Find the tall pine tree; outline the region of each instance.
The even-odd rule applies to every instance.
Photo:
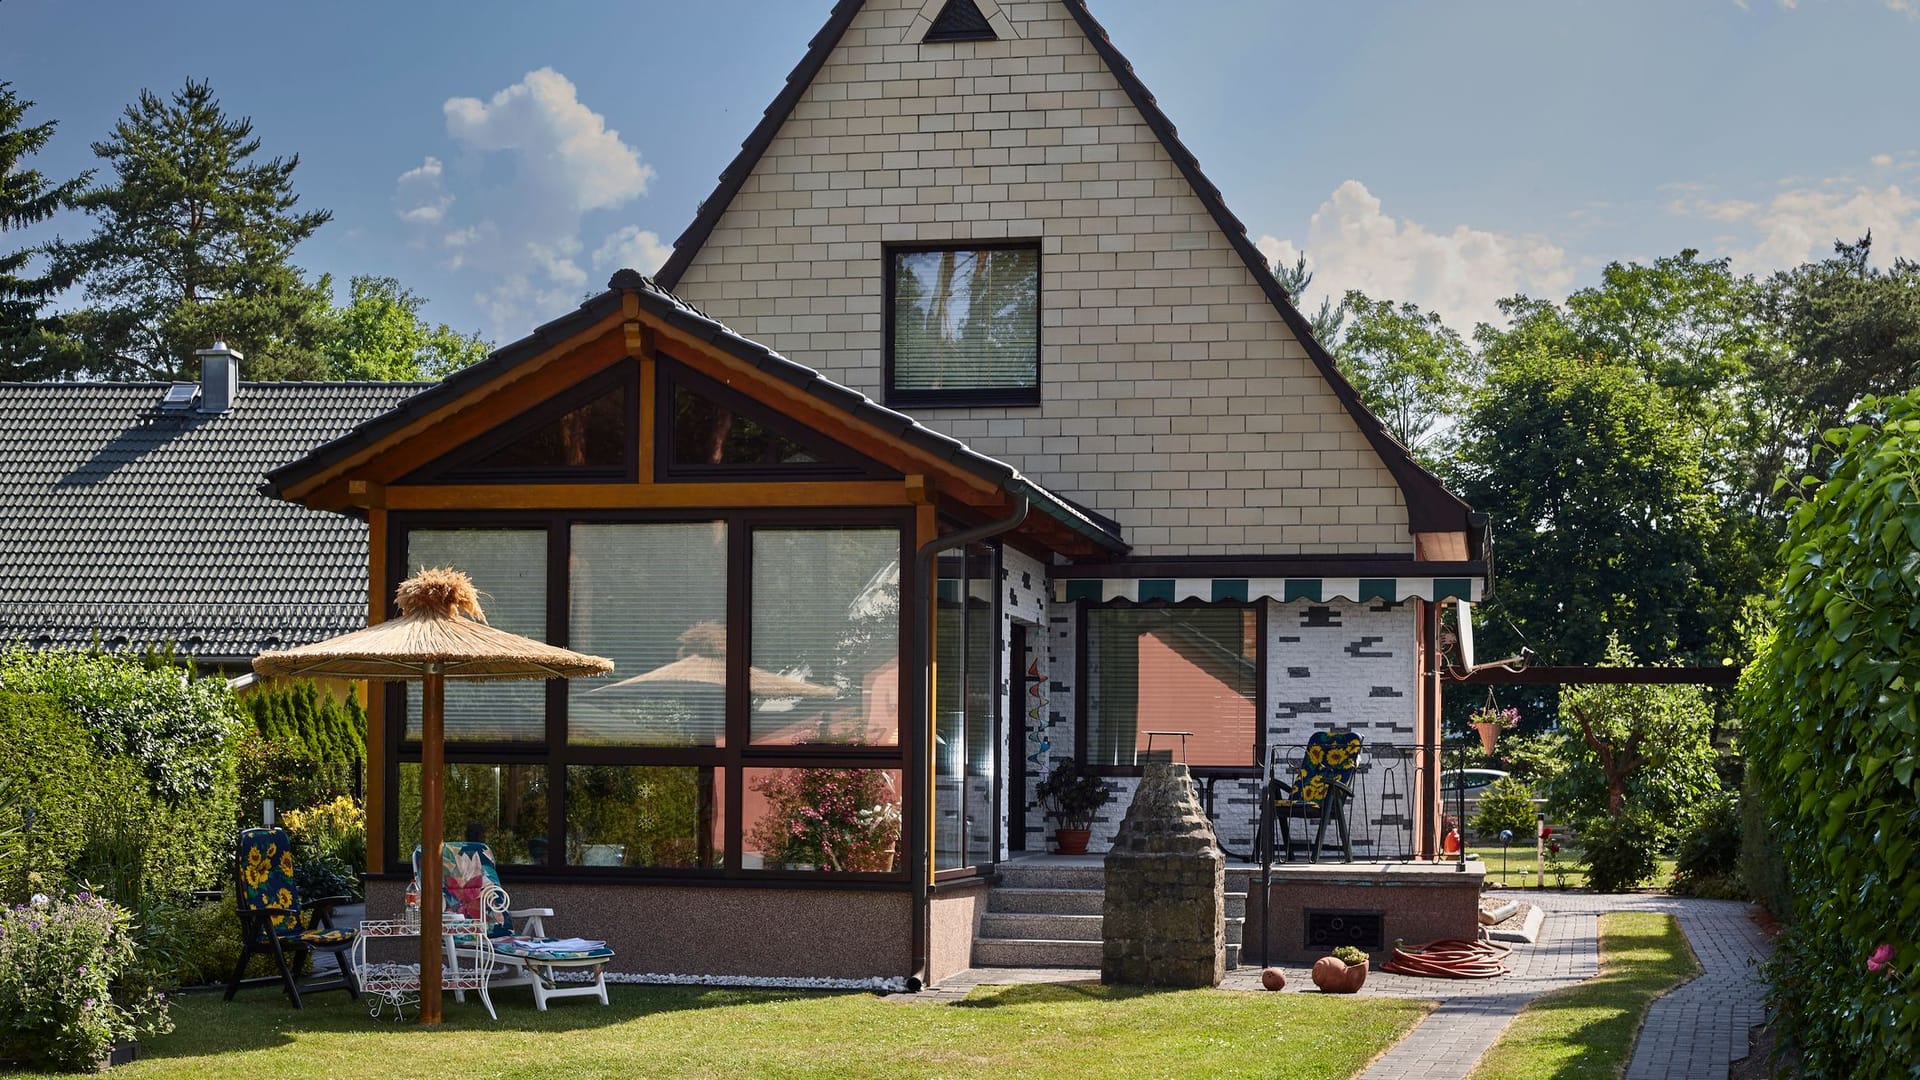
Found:
[[[34,273],[30,265],[40,250],[32,246],[13,251],[0,251],[0,380],[42,379],[62,374],[57,320],[42,314],[46,303],[66,284],[57,273]],[[35,169],[26,168],[23,163],[45,147],[57,123],[52,120],[26,127],[24,117],[33,102],[19,98],[8,83],[0,81],[0,233],[18,230],[45,220],[71,205],[90,179],[91,173],[57,184]]]
[[[292,179],[299,156],[257,161],[261,144],[248,118],[232,119],[222,109],[209,84],[190,80],[167,100],[146,90],[93,152],[113,169],[112,181],[83,192],[77,203],[96,219],[92,237],[59,249],[59,262],[85,283],[88,305],[67,320],[92,374],[113,378],[173,378],[193,373],[194,352],[220,338],[244,352],[247,378],[318,377],[324,370],[319,352],[328,333],[330,285],[325,278],[310,284],[290,261],[295,247],[331,218],[326,210],[297,211]]]

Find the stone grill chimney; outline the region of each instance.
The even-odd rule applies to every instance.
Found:
[[[230,348],[224,341],[216,341],[212,348],[196,351],[201,363],[201,391],[197,408],[200,412],[208,414],[222,414],[231,411],[237,393],[239,352]]]
[[[1225,973],[1224,892],[1224,858],[1199,800],[1186,764],[1147,764],[1145,774],[1105,859],[1102,982],[1171,987],[1207,987],[1220,985]]]

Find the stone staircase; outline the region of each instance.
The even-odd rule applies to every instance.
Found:
[[[1102,910],[1104,898],[1104,867],[1098,856],[1071,862],[1055,858],[1017,859],[1000,864],[1000,881],[989,891],[988,906],[973,946],[972,963],[977,967],[1063,967],[1099,969],[1102,959]],[[1226,963],[1230,970],[1239,964],[1251,868],[1226,869],[1225,919]]]

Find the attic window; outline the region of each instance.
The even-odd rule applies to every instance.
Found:
[[[161,409],[169,411],[186,410],[192,406],[199,393],[199,385],[193,383],[171,384],[167,389],[160,405]]]
[[[894,406],[919,407],[1039,404],[1040,300],[1040,249],[1035,241],[992,241],[953,246],[891,248],[888,252],[885,311],[887,403]]]
[[[997,36],[985,16],[973,0],[948,0],[924,37],[924,41],[963,41],[994,40]]]

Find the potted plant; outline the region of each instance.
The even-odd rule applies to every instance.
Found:
[[[1037,794],[1048,816],[1056,821],[1056,849],[1058,854],[1082,854],[1086,852],[1095,813],[1110,799],[1107,787],[1099,777],[1082,772],[1076,761],[1069,759],[1059,763],[1038,785]]]
[[[1326,993],[1355,993],[1363,986],[1369,967],[1369,958],[1365,952],[1353,946],[1342,946],[1335,949],[1332,955],[1323,957],[1316,962],[1312,970],[1312,979],[1316,986]]]
[[[1478,732],[1484,752],[1490,755],[1494,750],[1498,733],[1514,728],[1520,719],[1519,709],[1511,707],[1501,709],[1490,702],[1471,713],[1468,719],[1471,726]]]

